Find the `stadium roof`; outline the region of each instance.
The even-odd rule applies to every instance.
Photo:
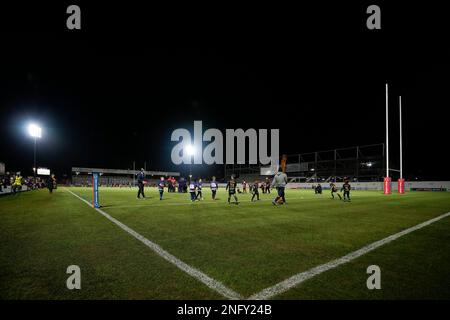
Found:
[[[100,173],[109,174],[130,175],[136,174],[140,171],[138,170],[120,169],[114,169],[94,168],[72,167],[72,173],[84,173],[91,174],[92,172],[96,172]],[[152,171],[145,171],[146,175],[151,175],[172,176],[180,176],[180,172]]]

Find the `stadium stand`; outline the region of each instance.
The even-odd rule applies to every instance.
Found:
[[[72,167],[72,185],[77,186],[92,186],[92,172],[96,172],[100,174],[99,182],[101,186],[118,187],[131,187],[135,185],[135,176],[140,171],[134,170],[113,169],[99,168],[90,168]],[[156,185],[160,176],[171,177],[180,177],[180,172],[152,171],[145,171],[147,179],[146,180],[149,185]]]

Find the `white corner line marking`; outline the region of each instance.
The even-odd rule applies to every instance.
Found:
[[[403,236],[412,232],[420,229],[433,223],[450,216],[450,211],[435,218],[426,221],[415,226],[409,228],[363,247],[342,257],[324,264],[315,267],[304,272],[299,273],[273,286],[267,288],[249,297],[248,300],[262,300],[269,299],[286,291],[300,284],[305,281],[314,277],[324,272],[335,268],[341,265],[351,261]]]
[[[242,299],[241,295],[225,286],[220,282],[214,279],[197,269],[185,263],[163,249],[155,243],[149,240],[124,224],[111,216],[99,208],[92,208],[125,231],[154,251],[157,254],[183,271],[204,284],[211,289],[217,292],[226,298],[235,300]],[[67,191],[85,203],[92,207],[91,203],[71,191],[71,190],[64,188]]]

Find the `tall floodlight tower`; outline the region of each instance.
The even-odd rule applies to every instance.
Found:
[[[383,190],[384,190],[384,194],[390,194],[391,192],[391,180],[389,176],[389,126],[388,99],[388,85],[386,82],[386,134],[386,175],[384,179]]]
[[[189,182],[191,182],[192,178],[192,158],[194,155],[196,151],[193,145],[188,145],[184,151],[185,152],[188,154],[189,158]]]
[[[28,127],[28,132],[30,136],[34,138],[34,159],[33,166],[34,180],[34,184],[36,184],[36,171],[37,173],[36,159],[37,139],[42,137],[42,129],[38,125],[31,123]]]
[[[403,178],[403,163],[402,144],[402,100],[400,95],[399,97],[399,125],[400,135],[399,133],[400,141],[400,148],[399,152],[400,156],[400,177],[398,180],[398,193],[403,194],[404,192],[404,184],[405,180]]]

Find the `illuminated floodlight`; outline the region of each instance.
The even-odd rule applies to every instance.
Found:
[[[367,164],[367,167],[370,167],[374,164],[371,162],[367,162],[366,166]]]
[[[191,145],[189,145],[185,147],[185,149],[186,153],[190,156],[193,156],[195,152],[195,148]]]
[[[42,129],[38,126],[35,124],[29,124],[28,129],[29,135],[32,137],[37,138],[41,138],[42,133]]]

